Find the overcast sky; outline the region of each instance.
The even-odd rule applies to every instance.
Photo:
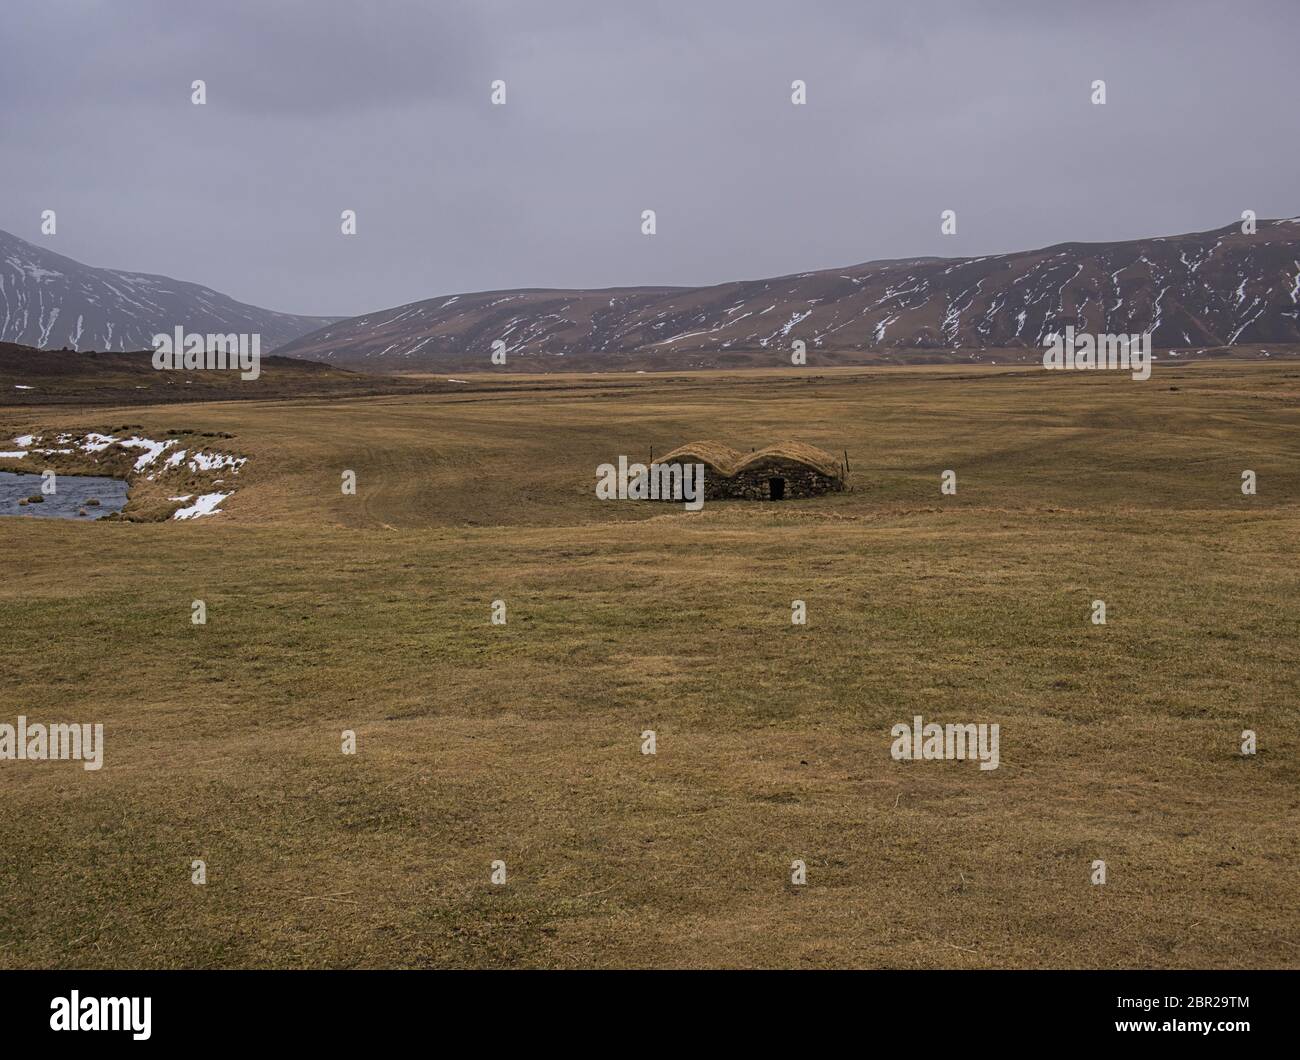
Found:
[[[964,2],[830,0],[474,0],[5,0],[0,13],[0,228],[93,265],[159,273],[206,284],[243,301],[288,312],[351,315],[442,294],[509,287],[707,284],[896,257],[995,253],[1072,240],[1101,241],[1220,227],[1250,207],[1262,217],[1300,214],[1300,2],[968,0]],[[57,236],[40,235],[41,210],[57,210]],[[340,211],[357,210],[358,235],[340,234]],[[957,235],[939,234],[943,209],[957,211]],[[643,209],[657,211],[657,235],[640,234]],[[807,106],[791,105],[792,80],[807,82]],[[191,81],[206,80],[207,105],[191,104]],[[1106,106],[1089,102],[1096,78],[1107,81]],[[506,81],[507,104],[490,103],[493,80]]]

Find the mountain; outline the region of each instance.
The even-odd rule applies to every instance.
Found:
[[[241,303],[208,288],[162,276],[90,267],[0,230],[0,341],[46,348],[68,347],[74,350],[128,351],[152,348],[152,336],[182,326],[190,333],[260,333],[263,353],[332,322],[335,318],[284,314]]]
[[[378,370],[427,370],[488,366],[492,341],[505,341],[510,364],[525,368],[628,363],[668,368],[727,363],[756,351],[787,352],[797,338],[805,341],[811,358],[851,351],[1040,348],[1044,337],[1070,323],[1082,331],[1119,334],[1152,331],[1155,347],[1181,348],[1300,342],[1300,219],[1259,221],[1255,235],[1242,234],[1239,223],[1212,232],[1107,243],[1064,243],[1038,250],[969,258],[892,260],[702,288],[527,289],[443,296],[337,322],[287,344],[279,353]]]

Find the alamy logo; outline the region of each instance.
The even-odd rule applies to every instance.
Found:
[[[1053,333],[1044,342],[1045,350],[1043,362],[1045,368],[1063,370],[1111,369],[1131,370],[1133,380],[1145,380],[1150,377],[1152,356],[1151,333],[1145,332],[1139,335],[1119,334],[1076,334],[1074,326],[1066,326],[1064,335]]]
[[[22,760],[35,761],[58,760],[81,760],[85,770],[96,771],[102,767],[103,745],[103,723],[66,724],[60,723],[28,725],[26,716],[19,715],[16,726],[5,723],[0,724],[0,760]]]
[[[55,1031],[131,1031],[134,1040],[148,1040],[151,1035],[151,998],[107,997],[81,997],[78,991],[72,990],[69,997],[57,997],[51,1000],[50,1028]]]
[[[153,336],[153,368],[160,370],[213,370],[240,369],[240,378],[247,381],[256,380],[260,375],[260,333],[240,333],[214,334],[186,333],[182,326],[176,326],[173,336],[162,333]]]
[[[892,726],[891,735],[895,738],[891,748],[891,757],[895,760],[980,760],[979,768],[986,771],[998,769],[999,761],[1000,724],[952,724],[924,723],[920,715],[914,717],[910,728],[905,722]]]
[[[704,464],[652,463],[648,466],[638,463],[629,465],[627,456],[619,455],[617,466],[607,463],[599,465],[597,469],[596,496],[602,500],[639,500],[684,501],[685,510],[699,511],[704,502]]]

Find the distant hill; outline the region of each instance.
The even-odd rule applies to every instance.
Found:
[[[798,338],[806,342],[811,363],[826,363],[849,351],[930,351],[935,360],[952,360],[954,350],[1039,349],[1045,336],[1070,324],[1084,331],[1118,333],[1152,332],[1155,347],[1204,348],[1300,343],[1300,219],[1259,221],[1256,235],[1244,235],[1237,224],[1209,232],[1108,243],[1066,243],[1031,251],[969,258],[893,260],[702,288],[658,287],[569,290],[528,289],[446,295],[333,323],[280,348],[283,354],[383,371],[486,367],[493,340],[505,342],[510,365],[522,371],[571,366],[699,367],[768,361]]]
[[[163,371],[153,368],[151,351],[105,352],[39,349],[0,341],[0,406],[62,404],[130,405],[175,402],[326,396],[351,396],[424,390],[457,389],[450,384],[426,384],[422,389],[409,381],[392,377],[379,377],[301,359],[276,356],[262,356],[260,378],[242,381],[237,371],[196,370]]]
[[[162,276],[91,267],[0,230],[0,340],[34,347],[128,351],[150,348],[153,335],[182,326],[189,332],[260,334],[263,353],[330,323],[334,318],[284,314],[241,303],[206,287]]]

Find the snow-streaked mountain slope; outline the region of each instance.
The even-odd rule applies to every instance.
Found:
[[[1031,251],[970,258],[893,260],[702,288],[626,288],[599,290],[509,290],[434,298],[338,322],[286,345],[280,353],[375,370],[418,370],[487,363],[493,341],[504,342],[511,364],[524,369],[565,363],[559,357],[614,361],[632,354],[670,367],[736,351],[788,351],[793,340],[804,340],[809,351],[1039,347],[1046,336],[1070,323],[1082,331],[1119,334],[1152,331],[1154,346],[1169,348],[1300,342],[1300,220],[1260,220],[1255,235],[1242,234],[1239,223],[1216,231],[1112,243],[1068,243]]]
[[[0,230],[0,340],[48,349],[65,347],[76,350],[123,351],[149,349],[153,335],[182,326],[189,332],[258,333],[264,353],[330,323],[334,318],[284,314],[241,303],[203,286],[156,275],[90,267]]]

